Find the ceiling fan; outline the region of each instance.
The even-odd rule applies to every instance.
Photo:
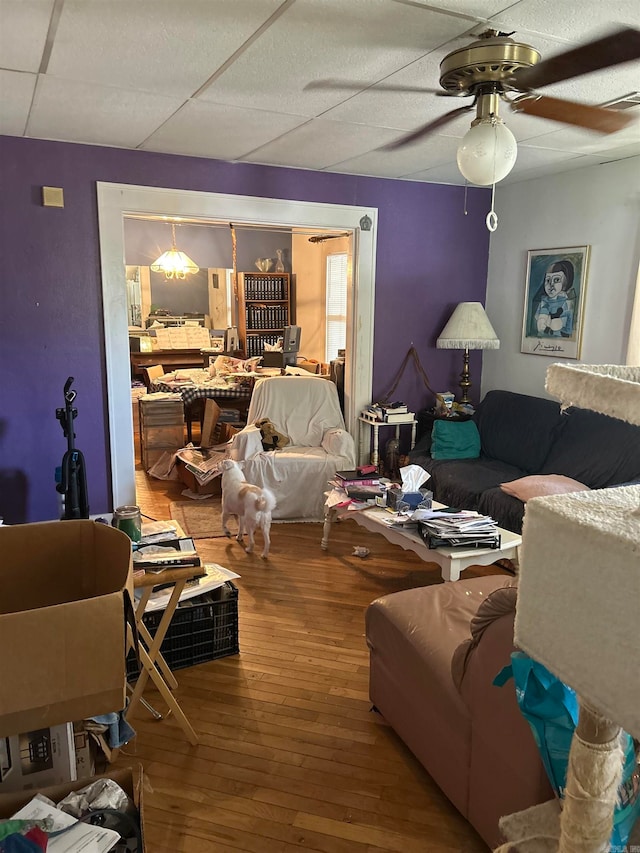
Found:
[[[440,89],[398,86],[381,83],[374,90],[434,93],[438,95],[474,99],[470,103],[450,111],[385,146],[385,150],[394,150],[416,141],[445,126],[459,116],[475,108],[476,116],[458,151],[458,165],[462,173],[470,182],[487,186],[503,179],[514,165],[517,152],[515,139],[498,114],[500,101],[508,102],[512,110],[604,133],[612,133],[625,127],[633,118],[619,111],[540,95],[536,90],[549,85],[640,58],[640,30],[624,28],[608,35],[542,61],[539,52],[527,44],[512,40],[511,34],[488,29],[475,41],[446,55],[440,64]],[[363,89],[368,85],[326,79],[308,84],[307,89]]]

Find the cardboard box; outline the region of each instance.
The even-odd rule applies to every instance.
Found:
[[[197,480],[194,474],[188,470],[184,462],[178,457],[176,460],[176,470],[181,481],[192,491],[197,494],[217,495],[221,495],[221,476],[217,476],[202,486]]]
[[[123,531],[89,520],[68,520],[0,527],[0,546],[2,557],[0,582],[0,737],[120,710],[125,706],[125,617],[133,597],[131,542]]]
[[[145,853],[144,834],[143,777],[142,765],[137,765],[136,767],[110,771],[90,779],[84,779],[62,785],[40,789],[38,793],[41,793],[56,803],[60,801],[68,794],[86,787],[92,781],[99,778],[108,778],[113,780],[121,786],[132,800],[138,811],[143,844],[142,849],[136,853]],[[31,800],[36,792],[32,790],[4,794],[0,794],[0,820],[6,820]]]
[[[26,732],[0,739],[0,792],[30,790],[74,781],[77,777],[73,725],[69,723]]]
[[[76,779],[82,779],[95,775],[95,752],[97,748],[95,742],[90,735],[84,728],[83,721],[78,721],[73,724],[73,726],[76,766]]]

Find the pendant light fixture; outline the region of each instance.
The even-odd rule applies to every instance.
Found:
[[[175,279],[184,280],[188,273],[196,274],[200,268],[184,253],[178,250],[176,246],[175,229],[175,223],[171,223],[172,235],[172,248],[166,251],[151,265],[150,269],[155,272],[163,272],[167,280]]]
[[[509,174],[515,165],[517,154],[517,144],[515,138],[498,114],[499,96],[494,92],[486,92],[480,95],[477,106],[477,117],[472,123],[470,129],[462,139],[457,152],[457,163],[460,171],[467,181],[475,185],[492,187],[491,209],[486,218],[486,224],[489,231],[495,232],[498,222],[495,210],[495,185]]]

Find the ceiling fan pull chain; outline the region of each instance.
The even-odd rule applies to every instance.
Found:
[[[494,209],[495,191],[495,181],[492,186],[491,210],[486,217],[486,226],[489,231],[493,233],[497,230],[498,222],[498,218],[497,214]]]
[[[469,215],[468,214],[467,201],[468,181],[465,177],[464,192],[464,203],[463,207],[464,209],[463,211],[465,216]]]

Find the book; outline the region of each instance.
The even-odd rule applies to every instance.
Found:
[[[371,478],[376,479],[371,473],[361,474],[355,469],[352,470],[336,471],[335,476],[339,480],[345,482],[353,481],[356,482],[363,482],[363,481]]]
[[[383,416],[381,410],[379,414],[368,409],[362,411],[360,417],[365,420],[371,423],[378,423],[383,422]]]
[[[161,571],[165,568],[174,567],[201,566],[201,561],[196,552],[194,540],[190,537],[183,537],[170,539],[137,548],[133,554],[133,567],[154,571]]]
[[[373,485],[366,486],[364,485],[356,485],[345,488],[348,497],[355,500],[372,500],[379,496],[382,496],[383,491],[379,486]]]
[[[384,414],[384,423],[406,423],[415,420],[415,413],[406,411],[402,412],[398,412],[397,410],[390,410]]]
[[[381,404],[380,406],[383,415],[391,413],[408,413],[408,405],[401,403],[396,403],[394,404],[387,404],[389,405]]]
[[[380,484],[380,480],[377,478],[370,478],[372,479],[364,478],[366,479],[354,480],[343,480],[337,479],[336,482],[339,487],[343,488],[347,488],[353,486],[377,486]]]

